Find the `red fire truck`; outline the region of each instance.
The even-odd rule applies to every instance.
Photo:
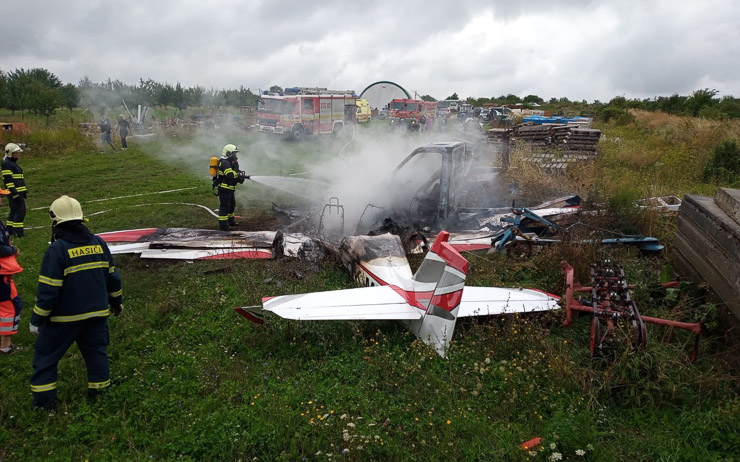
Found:
[[[415,130],[420,128],[421,122],[425,123],[427,128],[433,126],[436,113],[437,103],[428,101],[405,99],[393,99],[389,104],[389,118],[391,127],[401,127]]]
[[[356,114],[356,94],[352,91],[342,91],[328,90],[324,88],[315,88],[293,87],[279,93],[264,92],[259,98],[256,118],[259,131],[288,137],[295,140],[299,140],[311,135],[332,134],[337,135],[343,131],[347,125],[353,122]]]

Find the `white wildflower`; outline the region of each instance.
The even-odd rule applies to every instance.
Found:
[[[554,461],[558,461],[563,459],[563,458],[562,454],[558,452],[555,452],[550,455],[549,460]]]
[[[552,450],[556,449],[556,443],[552,442],[554,443],[550,443],[550,449]]]
[[[579,456],[583,456],[587,453],[585,451],[581,449],[577,449],[575,452],[576,455]]]

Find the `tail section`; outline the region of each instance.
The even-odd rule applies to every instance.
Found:
[[[455,326],[458,312],[462,297],[469,262],[448,243],[449,233],[441,231],[414,277],[414,290],[418,300],[428,307],[421,320],[409,323],[410,330],[426,343],[434,347],[439,355],[445,357]]]

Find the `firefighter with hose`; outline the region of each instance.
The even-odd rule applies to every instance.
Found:
[[[251,177],[239,169],[237,154],[239,150],[235,144],[226,144],[223,149],[221,158],[212,157],[210,163],[214,192],[219,198],[219,213],[218,217],[219,229],[227,231],[239,224],[235,222],[234,212],[236,207],[235,194],[235,189],[237,184],[242,184],[245,180]]]

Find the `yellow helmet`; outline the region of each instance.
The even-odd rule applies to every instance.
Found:
[[[52,202],[49,210],[49,214],[54,225],[57,225],[66,222],[76,220],[83,220],[83,214],[81,206],[77,200],[66,195],[64,195]]]
[[[232,144],[226,144],[223,149],[222,154],[223,155],[228,157],[232,157],[238,153],[239,151],[238,147],[236,145]]]
[[[10,156],[15,152],[23,152],[23,150],[17,144],[13,143],[8,143],[5,147],[5,154],[6,156]]]

